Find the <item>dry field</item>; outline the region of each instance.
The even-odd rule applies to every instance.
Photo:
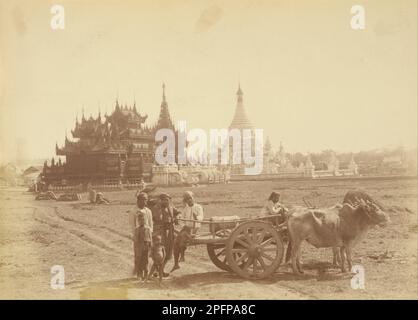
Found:
[[[117,191],[105,193],[111,201],[109,206],[88,204],[86,193],[79,202],[35,201],[33,195],[20,189],[0,189],[0,298],[63,299],[125,298],[132,299],[374,299],[417,299],[417,231],[417,179],[369,179],[365,180],[328,180],[245,182],[189,188],[163,188],[173,196],[174,205],[181,207],[181,195],[186,189],[193,190],[197,199],[204,207],[206,217],[222,215],[246,215],[257,213],[272,190],[281,191],[283,203],[303,205],[302,197],[307,197],[315,206],[329,206],[341,201],[346,191],[360,188],[366,190],[386,207],[393,222],[386,228],[373,228],[354,251],[354,262],[365,267],[365,290],[353,290],[350,285],[351,276],[331,267],[332,253],[330,249],[316,249],[308,244],[304,245],[302,258],[305,264],[305,276],[295,277],[288,266],[281,266],[272,277],[259,281],[248,281],[216,268],[209,259],[204,246],[190,247],[186,254],[186,262],[163,283],[162,288],[153,282],[143,284],[131,278],[133,255],[129,232],[127,211],[135,205],[134,191]],[[53,290],[50,286],[52,265],[62,265],[65,269],[65,290]]]

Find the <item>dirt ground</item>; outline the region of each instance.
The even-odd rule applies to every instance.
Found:
[[[111,205],[93,205],[88,203],[86,194],[78,202],[35,201],[33,195],[22,189],[0,189],[0,298],[7,299],[185,299],[417,299],[417,231],[417,179],[352,180],[271,181],[261,182],[239,182],[226,185],[213,185],[190,188],[159,188],[156,192],[164,190],[173,196],[174,205],[181,207],[181,195],[186,190],[192,190],[195,194],[197,201],[203,205],[206,217],[225,215],[240,215],[257,214],[271,191],[280,191],[285,204],[303,205],[302,197],[307,197],[315,206],[330,206],[341,202],[346,191],[360,188],[366,190],[386,207],[392,221],[388,228],[373,228],[354,250],[354,263],[363,265],[365,272],[365,290],[351,288],[351,274],[344,274],[331,266],[332,254],[331,249],[317,249],[304,243],[302,260],[305,264],[305,276],[294,276],[288,266],[281,266],[270,278],[258,281],[249,281],[215,267],[209,259],[205,246],[190,247],[186,254],[186,262],[159,287],[155,281],[144,284],[132,278],[133,258],[132,242],[129,237],[128,212],[135,204],[134,191],[120,191],[106,192],[106,196],[111,200]],[[65,289],[51,289],[52,265],[63,265],[65,272]]]

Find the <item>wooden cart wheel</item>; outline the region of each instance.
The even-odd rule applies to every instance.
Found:
[[[274,273],[282,261],[284,250],[283,242],[277,230],[269,223],[258,221],[250,221],[239,225],[231,234],[226,246],[226,254],[228,266],[237,274],[247,279],[263,279]]]
[[[230,272],[231,270],[227,263],[226,258],[226,251],[225,244],[207,244],[207,251],[209,256],[211,260],[215,265],[216,266],[222,270]]]

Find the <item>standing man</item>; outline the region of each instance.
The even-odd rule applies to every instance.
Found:
[[[162,243],[165,247],[166,255],[165,261],[163,267],[163,276],[166,277],[170,274],[164,272],[165,266],[168,260],[170,260],[173,254],[174,236],[174,222],[176,218],[181,212],[171,205],[170,200],[171,199],[170,195],[166,193],[162,193],[159,197],[159,202],[153,207],[152,211],[154,226],[154,235],[160,235],[161,237]]]
[[[137,207],[131,212],[130,221],[133,236],[134,248],[134,276],[135,276],[145,281],[148,276],[148,258],[151,245],[153,229],[153,224],[152,213],[150,209],[146,207],[148,196],[146,193],[139,193],[137,196]]]
[[[136,194],[138,194],[142,192],[146,189],[147,184],[145,182],[143,178],[142,177],[139,183],[139,186],[137,187],[139,187]]]
[[[182,218],[189,220],[202,221],[204,217],[204,215],[202,206],[195,201],[193,193],[190,191],[186,191],[183,195],[183,201],[185,205],[182,214]],[[196,235],[202,225],[198,222],[190,221],[185,221],[183,225],[191,227],[192,235]]]

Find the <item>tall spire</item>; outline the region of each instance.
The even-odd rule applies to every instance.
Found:
[[[268,152],[270,151],[272,146],[271,147],[271,143],[269,138],[267,135],[264,146],[264,150]]]
[[[230,125],[230,129],[235,129],[233,128],[240,129],[249,129],[253,128],[253,127],[246,114],[243,103],[243,92],[241,88],[239,82],[237,93],[237,103],[235,111],[234,117]]]
[[[162,99],[163,97],[163,102],[166,102],[165,89],[165,84],[163,81],[162,86],[163,92]]]
[[[100,103],[99,101],[98,109],[98,113],[97,122],[101,122],[101,110]]]
[[[136,101],[134,98],[134,102],[133,107],[132,109],[135,114],[139,113],[137,111],[136,105]]]
[[[165,85],[163,82],[162,89],[163,89],[162,96],[162,100],[160,108],[160,112],[157,124],[157,129],[164,128],[174,128],[169,111],[165,93]]]
[[[134,101],[132,109],[135,113],[137,113],[136,104],[136,96],[134,91],[133,98],[133,103]]]
[[[240,81],[238,84],[238,89],[236,94],[237,94],[239,100],[240,98],[242,102],[242,99],[243,93],[240,86]]]

